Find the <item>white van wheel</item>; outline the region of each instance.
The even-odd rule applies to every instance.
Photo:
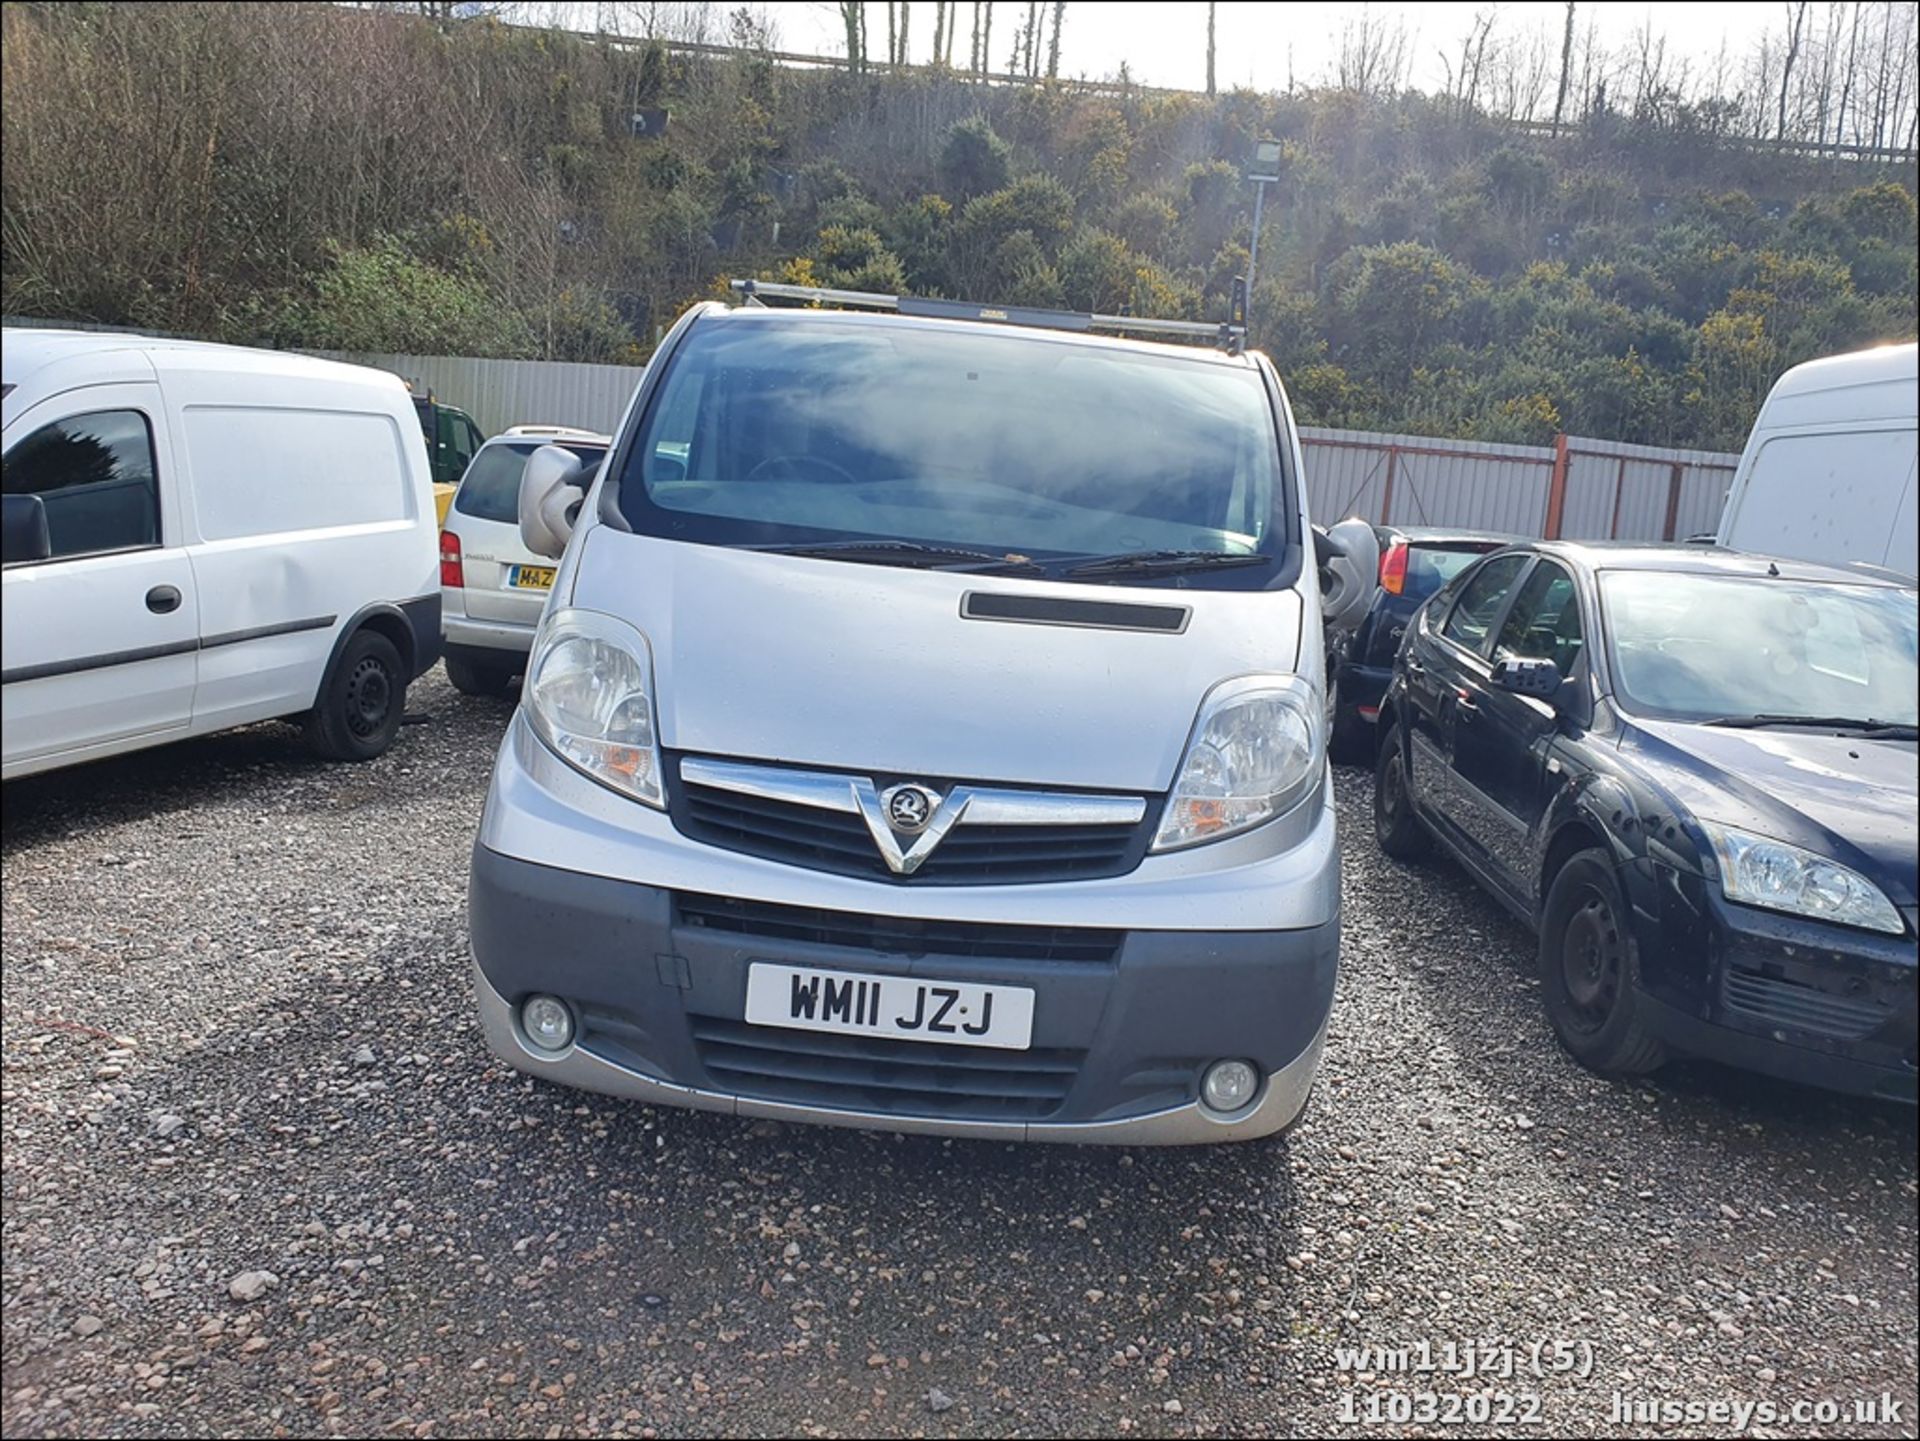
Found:
[[[404,711],[406,677],[399,653],[391,641],[377,632],[363,629],[351,637],[342,651],[327,687],[306,719],[304,731],[310,747],[327,759],[361,761],[377,757],[390,747],[398,731]]]

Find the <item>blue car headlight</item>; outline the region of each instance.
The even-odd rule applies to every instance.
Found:
[[[1731,827],[1700,822],[1715,851],[1724,895],[1730,901],[1892,934],[1904,932],[1904,922],[1896,907],[1874,883],[1847,867],[1799,847]]]

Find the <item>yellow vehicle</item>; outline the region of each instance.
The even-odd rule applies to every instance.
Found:
[[[485,439],[478,427],[464,411],[440,403],[429,389],[424,395],[415,392],[414,403],[427,444],[436,506],[436,525],[444,526],[447,513],[458,484],[468,464]]]

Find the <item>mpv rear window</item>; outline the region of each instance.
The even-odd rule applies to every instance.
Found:
[[[1401,594],[1410,599],[1423,599],[1435,593],[1479,557],[1499,547],[1490,544],[1471,548],[1443,548],[1415,545],[1410,549],[1404,590]]]
[[[677,350],[621,475],[619,505],[635,531],[716,545],[769,545],[885,539],[1051,560],[1153,550],[1189,550],[1286,555],[1289,503],[1270,394],[1259,370],[1210,359],[974,329],[757,317],[696,324]],[[1219,588],[1256,588],[1284,580],[1285,564],[1189,573],[1183,583]]]
[[[519,486],[526,460],[546,442],[530,440],[525,442],[503,442],[483,447],[470,464],[455,498],[454,508],[461,513],[491,521],[517,523]],[[569,443],[562,446],[596,467],[605,458],[605,446]]]

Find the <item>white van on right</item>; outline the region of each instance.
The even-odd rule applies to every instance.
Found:
[[[1916,550],[1916,413],[1920,406],[1920,348],[1911,342],[1822,359],[1787,370],[1770,391],[1743,454],[1720,521],[1718,543],[1742,551],[1832,564],[1865,563],[1884,567],[1910,578],[1920,573]]]

